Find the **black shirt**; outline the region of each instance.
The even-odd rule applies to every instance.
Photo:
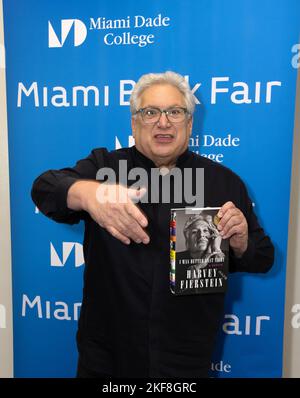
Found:
[[[119,159],[127,160],[128,173],[133,167],[142,167],[149,173],[155,167],[154,163],[135,148],[131,147],[110,152],[103,148],[93,150],[89,157],[78,162],[74,168],[47,171],[35,180],[32,191],[32,198],[42,213],[56,221],[72,224],[84,219],[85,225],[84,248],[85,266],[83,299],[77,337],[80,363],[93,375],[104,373],[119,377],[196,377],[207,376],[216,334],[223,314],[224,294],[210,294],[183,296],[174,296],[169,289],[169,230],[170,208],[185,206],[184,200],[180,205],[172,203],[139,203],[149,222],[147,229],[151,242],[147,245],[133,243],[126,245],[116,239],[100,226],[84,211],[73,211],[67,208],[66,201],[68,190],[73,183],[79,179],[95,179],[97,171],[104,167],[111,167],[118,174]],[[187,150],[177,159],[176,168],[204,168],[204,207],[218,207],[231,200],[244,214],[248,222],[249,234],[248,249],[240,260],[230,253],[229,271],[267,272],[273,263],[274,251],[273,245],[258,223],[244,184],[239,177],[227,168]],[[197,183],[194,177],[193,184]]]

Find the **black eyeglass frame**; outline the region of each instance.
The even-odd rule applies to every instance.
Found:
[[[157,107],[150,107],[152,106],[141,108],[135,112],[135,115],[140,113],[143,121],[147,124],[152,124],[156,123],[160,120],[162,113],[166,113],[165,114],[167,118],[170,123],[181,123],[185,120],[183,119],[179,121],[174,121],[170,120],[168,116],[169,116],[168,112],[175,109],[179,109],[184,111],[185,116],[190,114],[187,109],[188,108],[174,106],[176,107],[170,107],[166,109],[161,109]],[[143,113],[146,109],[152,109],[156,110],[161,113],[160,114],[159,118],[155,121],[145,121]]]

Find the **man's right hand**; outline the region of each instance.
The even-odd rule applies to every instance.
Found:
[[[148,224],[147,218],[145,216],[134,202],[140,198],[146,193],[146,189],[142,188],[141,190],[133,189],[117,184],[110,184],[100,183],[96,181],[91,181],[81,180],[73,184],[68,191],[67,206],[73,210],[86,210],[90,215],[100,226],[104,228],[113,236],[121,241],[125,244],[130,244],[131,239],[137,243],[142,243],[147,244],[150,240],[144,229]]]

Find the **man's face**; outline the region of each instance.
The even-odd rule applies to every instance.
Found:
[[[164,166],[174,165],[178,156],[186,150],[191,133],[192,125],[192,118],[187,115],[182,123],[170,123],[163,112],[159,120],[154,124],[145,124],[140,113],[134,118],[132,118],[132,129],[137,149],[142,153],[149,158],[158,166]],[[184,98],[180,91],[174,86],[167,84],[156,84],[146,89],[142,94],[141,99],[140,108],[153,107],[163,110],[172,107],[181,107],[185,108]]]
[[[197,252],[202,251],[200,252],[207,250],[209,242],[211,235],[208,225],[206,223],[199,221],[201,222],[197,222],[193,223],[189,229],[187,237],[187,247],[190,252]]]

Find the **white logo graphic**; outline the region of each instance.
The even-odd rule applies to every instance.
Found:
[[[0,329],[5,329],[6,327],[6,310],[4,305],[0,304]]]
[[[41,319],[48,319],[65,320],[69,321],[70,320],[78,321],[81,305],[81,303],[79,302],[69,304],[69,303],[62,301],[53,301],[45,300],[40,296],[35,296],[32,300],[25,294],[23,294],[22,303],[22,316],[26,317],[29,310],[31,315],[32,314],[36,316]]]
[[[62,245],[62,260],[58,255],[56,250],[53,245],[51,241],[50,244],[50,251],[51,261],[50,259],[51,266],[58,267],[63,267],[66,263],[74,247],[75,249],[75,267],[79,267],[83,265],[84,263],[83,248],[82,244],[75,242],[63,242]]]
[[[224,318],[229,320],[228,322],[224,322],[223,329],[224,333],[234,335],[232,334],[239,335],[251,335],[255,334],[256,336],[260,336],[262,332],[262,328],[263,322],[271,320],[270,316],[263,315],[259,316],[250,315],[246,315],[244,320],[243,316],[239,318],[239,317],[233,314],[225,314]]]
[[[230,364],[222,362],[224,361],[222,360],[219,362],[215,363],[211,363],[211,370],[214,371],[221,372],[230,373],[232,369],[232,366]]]
[[[129,135],[128,138],[128,147],[134,146],[135,145],[135,141],[132,135]],[[122,147],[122,146],[117,136],[115,136],[115,149],[121,149]]]
[[[74,47],[79,46],[85,41],[87,34],[87,29],[84,23],[77,19],[65,19],[61,21],[61,35],[60,40],[54,30],[52,25],[50,21],[48,21],[48,43],[49,47],[62,47],[64,44],[68,35],[73,27],[74,31]]]

